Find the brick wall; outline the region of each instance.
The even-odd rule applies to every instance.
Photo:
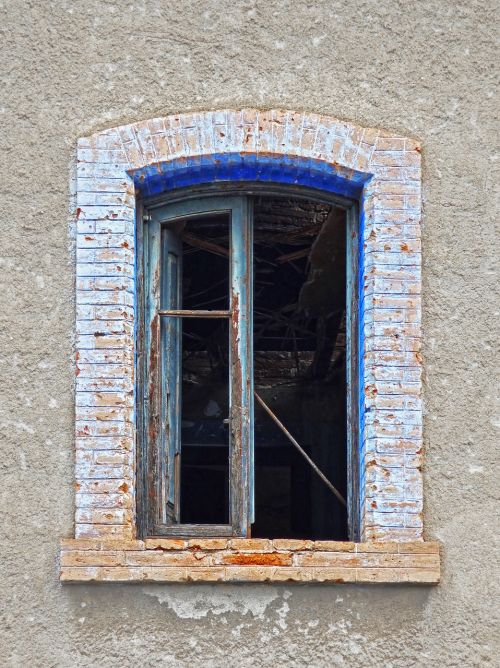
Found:
[[[363,541],[413,541],[422,539],[422,509],[421,286],[421,252],[420,239],[421,193],[420,150],[416,141],[320,116],[281,111],[225,111],[169,116],[107,130],[78,141],[76,225],[77,229],[76,360],[76,539],[135,539],[134,321],[135,317],[135,198],[138,189],[148,194],[183,183],[187,163],[202,175],[206,165],[217,170],[215,156],[230,156],[234,175],[247,164],[276,164],[276,175],[292,165],[296,182],[310,185],[311,174],[320,174],[324,189],[362,192],[363,274],[362,321],[361,482]]]

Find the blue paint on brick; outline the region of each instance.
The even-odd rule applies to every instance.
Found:
[[[359,229],[358,240],[359,245],[358,252],[358,293],[359,297],[358,304],[358,368],[359,408],[358,413],[359,425],[358,429],[359,459],[360,464],[358,469],[359,473],[359,509],[361,514],[365,501],[365,469],[363,456],[364,452],[365,408],[365,403],[364,380],[365,376],[364,339],[364,328],[365,322],[364,315],[365,307],[364,284],[364,244],[365,214],[362,200],[360,204]],[[360,521],[361,532],[363,529],[361,516]]]
[[[207,155],[190,158],[182,158],[165,162],[158,165],[149,165],[134,172],[133,176],[136,187],[146,195],[152,196],[163,192],[185,187],[216,182],[253,181],[299,185],[356,199],[360,198],[365,183],[371,175],[344,169],[323,161],[294,156],[230,153]]]

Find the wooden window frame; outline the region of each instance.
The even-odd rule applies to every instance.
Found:
[[[138,202],[138,245],[137,252],[138,266],[137,391],[138,421],[137,466],[138,476],[137,499],[137,523],[139,536],[178,537],[249,537],[254,512],[253,392],[252,267],[253,263],[252,196],[263,194],[289,196],[335,205],[346,210],[346,327],[347,349],[346,369],[347,413],[347,505],[349,540],[359,541],[360,525],[358,416],[359,397],[358,320],[359,289],[358,273],[359,242],[359,215],[356,201],[308,188],[254,183],[233,183],[230,188],[212,184],[196,189],[187,189]],[[231,230],[230,257],[231,278],[230,304],[228,317],[230,321],[230,396],[231,400],[230,483],[230,523],[222,525],[173,524],[160,518],[161,491],[159,447],[161,414],[160,386],[166,387],[157,377],[159,364],[154,364],[159,344],[162,305],[158,303],[160,287],[160,228],[172,221],[215,212],[229,214]],[[158,302],[154,313],[149,312],[147,295]]]

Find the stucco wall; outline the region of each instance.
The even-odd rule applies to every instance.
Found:
[[[493,1],[365,1],[356,4],[336,1],[197,2],[27,1],[2,2],[0,25],[3,32],[1,208],[2,217],[0,339],[2,474],[2,617],[0,627],[3,666],[63,666],[168,665],[323,666],[487,665],[495,662],[493,545],[495,478],[494,428],[492,419],[494,350],[491,297],[494,292],[494,140]],[[443,584],[434,588],[351,586],[62,585],[57,581],[58,538],[72,535],[74,277],[70,220],[70,173],[76,138],[106,127],[183,110],[258,106],[316,111],[421,139],[423,147],[424,181],[424,334],[426,419],[425,535],[443,542]]]

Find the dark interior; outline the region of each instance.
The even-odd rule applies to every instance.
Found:
[[[255,389],[338,490],[346,497],[345,257],[345,211],[332,206],[301,199],[261,196],[254,200],[254,311]],[[225,421],[229,416],[228,320],[183,318],[181,523],[219,524],[229,522],[229,429]],[[263,409],[255,405],[255,455],[256,515],[252,530],[253,537],[280,537],[341,540],[347,538],[347,520],[344,508]],[[229,296],[229,220],[219,217],[192,219],[177,230],[183,241],[183,309],[228,309]]]

